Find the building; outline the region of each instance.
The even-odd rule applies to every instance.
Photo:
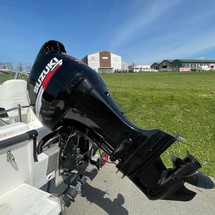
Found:
[[[153,70],[166,71],[200,71],[215,70],[215,60],[197,59],[180,59],[170,60],[166,59],[159,63],[156,62],[151,65],[151,69]]]
[[[87,55],[82,59],[83,62],[99,73],[111,73],[122,70],[122,63],[121,56],[114,54],[108,51],[101,51],[99,52]]]
[[[215,68],[215,60],[197,59],[177,59],[172,62],[172,70],[175,71],[193,71],[210,70],[214,70]]]
[[[165,60],[163,60],[158,66],[158,70],[161,71],[172,71],[172,64],[173,60],[167,59]]]
[[[156,62],[151,65],[151,69],[156,70],[160,69],[159,68],[159,64],[161,63],[158,62]]]
[[[129,71],[134,72],[139,72],[148,71],[152,71],[151,68],[151,66],[149,65],[138,65],[133,63],[133,64],[128,67],[129,69]]]
[[[128,72],[129,70],[128,63],[126,62],[122,62],[122,66],[121,70],[122,68],[121,72]]]

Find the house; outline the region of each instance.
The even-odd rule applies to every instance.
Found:
[[[158,69],[160,63],[158,62],[156,62],[151,65],[151,69],[155,70],[159,70]]]
[[[167,59],[163,60],[158,66],[158,70],[161,71],[172,71],[172,64],[173,60]]]

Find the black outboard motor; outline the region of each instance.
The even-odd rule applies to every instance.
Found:
[[[173,157],[173,168],[167,169],[161,160],[160,155],[172,144],[179,138],[170,134],[158,129],[152,130],[147,130],[141,129],[132,124],[116,104],[111,95],[104,82],[98,73],[82,62],[67,54],[63,45],[57,41],[49,41],[42,46],[36,59],[31,71],[28,82],[28,88],[31,105],[32,105],[37,116],[44,125],[54,131],[60,127],[75,126],[80,130],[87,130],[88,137],[99,147],[109,154],[112,161],[117,161],[117,168],[143,191],[149,199],[162,199],[188,201],[194,197],[195,193],[185,188],[184,182],[188,182],[193,184],[197,184],[197,172],[201,165],[195,158],[189,155],[183,159]]]

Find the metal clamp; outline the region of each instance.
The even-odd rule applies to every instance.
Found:
[[[15,158],[11,152],[12,151],[8,151],[7,154],[7,161],[12,164],[13,163],[15,162]]]

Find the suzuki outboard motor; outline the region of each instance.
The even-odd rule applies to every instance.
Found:
[[[52,130],[53,132],[62,128],[65,130],[72,126],[85,133],[83,140],[79,143],[84,145],[84,141],[88,138],[98,147],[102,149],[109,155],[111,160],[117,163],[116,167],[126,176],[151,200],[162,199],[186,201],[190,200],[195,196],[195,192],[189,190],[184,186],[184,182],[188,182],[192,184],[198,184],[197,170],[202,166],[193,156],[189,155],[182,159],[173,156],[173,168],[166,168],[159,156],[179,138],[159,129],[149,130],[140,129],[130,122],[115,102],[103,80],[98,73],[82,62],[67,54],[63,44],[57,41],[49,41],[44,44],[39,52],[31,71],[28,82],[28,87],[30,102],[37,116],[44,126]],[[72,150],[68,146],[68,150]],[[69,157],[65,158],[69,161]],[[85,146],[86,151],[88,146]]]

